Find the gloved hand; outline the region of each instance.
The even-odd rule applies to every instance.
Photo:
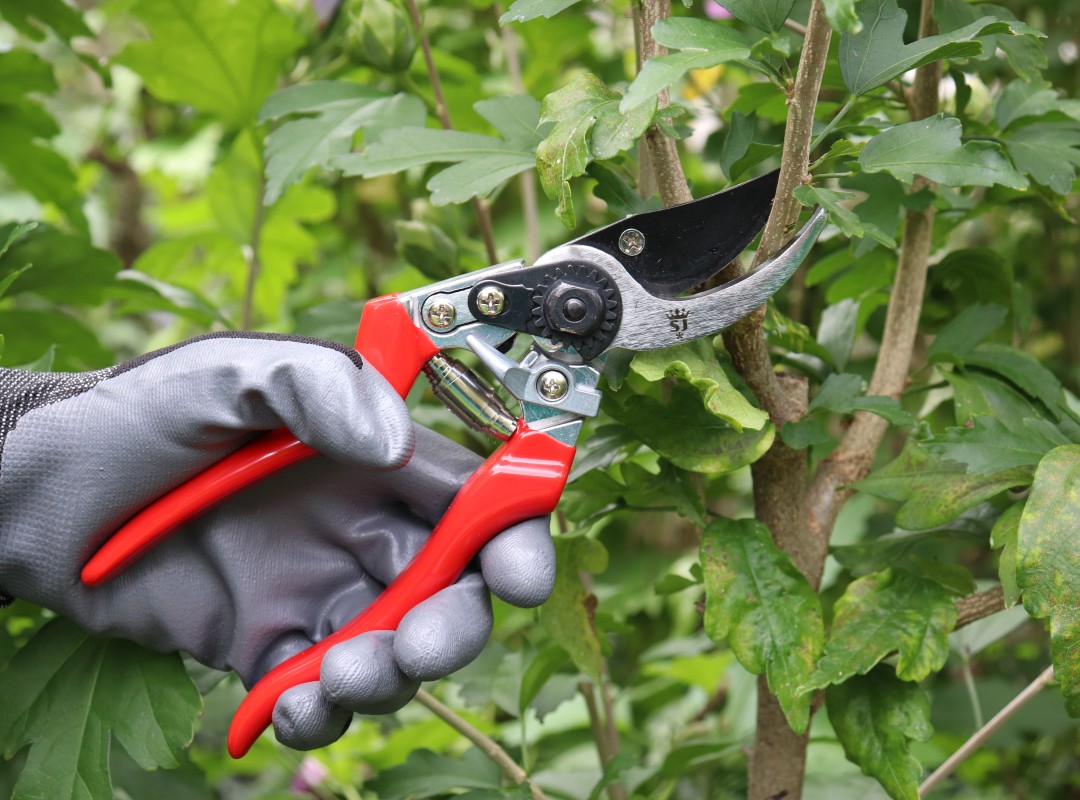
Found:
[[[413,425],[402,402],[379,374],[347,347],[312,339],[239,333],[201,337],[108,369],[82,374],[46,374],[0,370],[0,588],[68,616],[91,631],[130,639],[161,651],[184,650],[209,667],[235,670],[248,687],[275,665],[352,619],[406,566],[480,458],[440,436]],[[320,681],[285,692],[274,710],[278,740],[300,750],[323,746],[341,736],[353,711],[383,714],[405,705],[422,681],[443,677],[471,661],[484,646],[492,624],[488,587],[507,602],[529,608],[546,600],[554,581],[554,555],[546,518],[517,525],[493,539],[480,554],[480,568],[412,610],[395,632],[373,632],[336,646],[324,658]],[[79,569],[109,535],[149,502],[249,441],[254,433],[283,426],[323,455],[291,467],[236,496],[177,533],[109,584],[91,589],[80,584]]]

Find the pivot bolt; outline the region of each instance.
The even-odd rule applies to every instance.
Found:
[[[494,286],[485,286],[480,289],[476,297],[477,306],[481,313],[487,316],[496,316],[502,313],[505,303],[505,295],[500,289]]]
[[[560,372],[556,370],[548,370],[540,375],[537,380],[537,388],[540,394],[546,399],[553,402],[560,400],[566,395],[569,387],[567,378]]]
[[[639,230],[632,228],[628,228],[620,235],[618,243],[620,251],[629,256],[636,256],[644,251],[646,242],[644,234]]]
[[[456,317],[456,311],[452,303],[445,300],[439,300],[430,304],[427,309],[426,314],[427,321],[431,327],[441,330],[445,330],[454,324]]]

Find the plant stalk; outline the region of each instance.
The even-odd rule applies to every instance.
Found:
[[[1050,665],[1039,676],[971,737],[919,786],[919,797],[925,797],[945,778],[949,775],[965,760],[988,740],[996,731],[1049,683],[1054,678],[1054,668]]]
[[[436,114],[444,130],[453,130],[453,125],[439,75],[434,61],[432,49],[423,24],[416,0],[406,0],[407,5],[414,28],[419,38],[435,100]],[[475,213],[488,258],[491,264],[498,264],[498,259],[489,207],[485,199],[474,197],[471,202]]]
[[[515,762],[499,744],[469,723],[428,692],[422,688],[417,691],[416,699],[436,716],[466,738],[502,769],[505,776],[517,785],[525,783],[529,786],[533,800],[547,800],[546,796],[530,778],[523,768]]]

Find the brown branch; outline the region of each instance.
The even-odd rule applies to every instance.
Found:
[[[614,727],[613,707],[608,694],[602,690],[605,713],[602,713],[596,699],[596,687],[591,681],[582,681],[579,685],[579,690],[585,700],[594,741],[595,741],[602,769],[606,769],[609,762],[618,754],[620,749],[618,735]],[[625,787],[619,783],[608,784],[607,791],[610,800],[626,800],[627,796]]]
[[[1005,610],[1004,593],[1003,587],[997,587],[956,600],[957,620],[954,630],[958,629],[984,618]]]
[[[432,49],[424,28],[416,0],[406,0],[412,22],[419,38],[435,100],[435,112],[444,130],[453,130],[452,122],[439,75],[434,62]],[[490,263],[498,263],[498,259],[489,207],[485,199],[474,197],[471,201]]]
[[[504,775],[518,786],[525,782],[529,786],[533,800],[547,800],[546,796],[539,787],[535,785],[521,766],[517,764],[499,744],[472,725],[424,689],[417,691],[416,699],[438,717],[471,742],[503,770]],[[522,748],[526,746],[523,741]]]
[[[925,211],[907,211],[897,271],[888,306],[884,333],[868,394],[899,398],[907,382],[923,302],[936,209],[931,203]],[[887,420],[865,412],[857,412],[839,446],[822,464],[811,485],[809,499],[809,526],[815,543],[824,550],[839,511],[851,494],[850,485],[865,476],[871,469],[877,449],[888,427]],[[908,101],[912,119],[923,119],[936,112],[941,69],[940,61],[918,68]],[[932,17],[933,0],[923,0],[920,22],[920,38],[931,35],[935,28]],[[923,177],[917,177],[911,191],[917,192],[930,184]]]

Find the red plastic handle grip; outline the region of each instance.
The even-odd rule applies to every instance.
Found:
[[[454,582],[485,543],[511,525],[552,512],[560,498],[576,448],[559,442],[544,432],[533,431],[523,424],[465,483],[423,547],[406,568],[367,609],[335,633],[277,666],[259,681],[243,701],[233,719],[228,740],[229,753],[235,758],[242,757],[271,721],[273,709],[282,692],[296,685],[318,680],[323,656],[331,646],[370,631],[395,629],[410,609]]]
[[[122,526],[90,559],[81,571],[84,584],[95,586],[110,580],[175,531],[210,510],[241,490],[288,466],[314,456],[316,452],[283,428],[267,433],[151,503]],[[425,334],[417,328],[396,295],[387,295],[370,301],[364,306],[355,346],[366,362],[376,369],[403,398],[408,393],[422,367],[439,350]]]

